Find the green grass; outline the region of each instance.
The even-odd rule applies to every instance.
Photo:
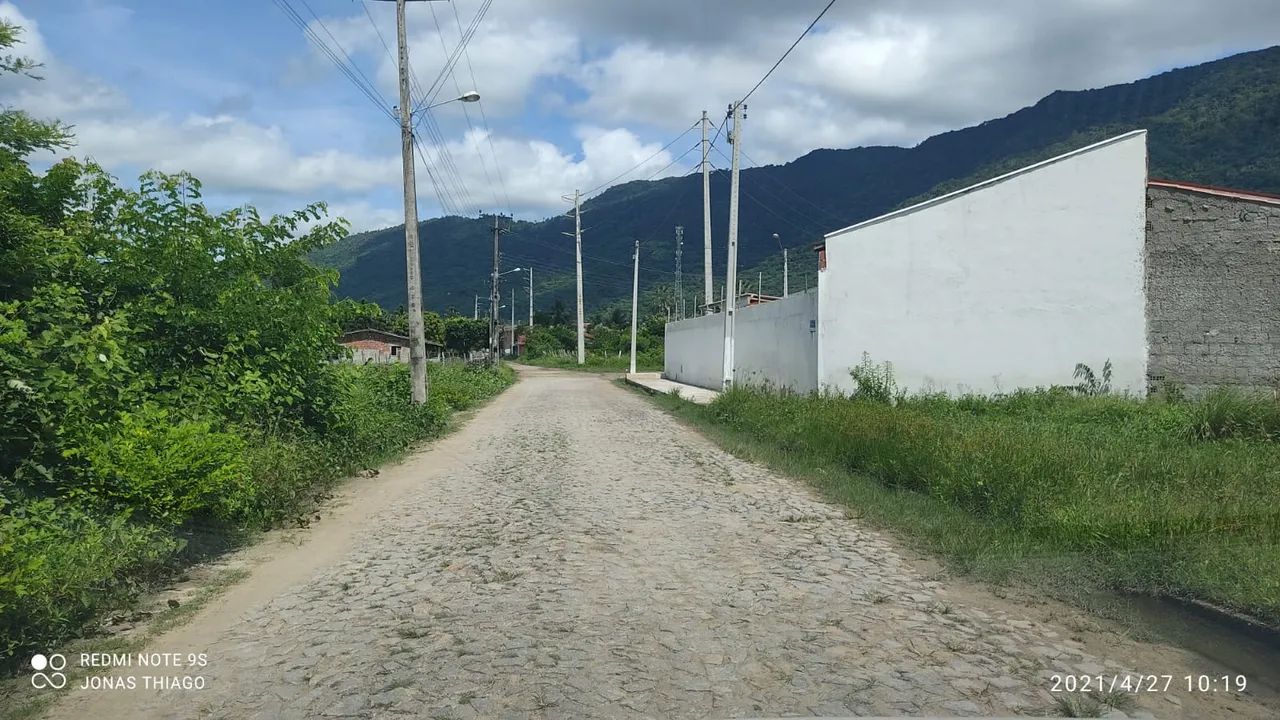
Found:
[[[583,365],[577,365],[576,354],[549,355],[531,359],[523,358],[519,362],[540,367],[589,371],[594,372],[619,372],[624,373],[629,370],[630,360],[627,352],[620,355],[588,352]],[[663,358],[660,350],[656,353],[642,353],[637,356],[637,372],[654,372],[663,370]]]
[[[1075,597],[1099,589],[1147,592],[1199,599],[1280,624],[1280,443],[1259,424],[1239,420],[1269,416],[1274,401],[1213,398],[1191,403],[1109,397],[1079,397],[1063,392],[1025,392],[999,399],[922,397],[890,404],[833,397],[809,397],[737,388],[705,407],[658,395],[655,400],[736,452],[810,479],[824,493],[876,524],[894,530],[963,571],[1000,582],[1021,578]],[[1203,433],[1206,417],[1219,431]],[[1234,412],[1219,409],[1234,402]]]

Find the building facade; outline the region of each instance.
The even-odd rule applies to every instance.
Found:
[[[1280,197],[1147,179],[1146,131],[1134,131],[827,235],[818,255],[819,283],[811,310],[772,302],[737,311],[734,382],[849,393],[857,387],[850,371],[865,362],[890,365],[898,387],[909,393],[996,394],[1027,388],[1074,385],[1077,364],[1087,365],[1098,377],[1110,365],[1110,391],[1140,395],[1168,386],[1194,396],[1220,386],[1252,393],[1277,393],[1280,381]],[[667,375],[672,379],[718,389],[724,321],[720,314],[668,325]],[[805,344],[801,329],[807,316],[817,323],[814,344]],[[812,380],[803,377],[812,354]]]
[[[1150,391],[1169,385],[1195,396],[1217,386],[1251,393],[1275,393],[1280,386],[1280,197],[1182,183],[1151,181],[1147,201],[1146,264]]]

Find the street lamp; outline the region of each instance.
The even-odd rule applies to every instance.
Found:
[[[474,90],[452,99],[446,100],[426,106],[423,110],[428,110],[446,104],[454,102],[459,102],[470,103],[480,101],[480,94]]]

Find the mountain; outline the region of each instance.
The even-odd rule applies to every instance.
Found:
[[[1280,45],[1101,89],[1055,93],[1009,116],[932,137],[911,148],[883,146],[816,150],[786,164],[747,168],[742,171],[739,256],[742,280],[752,286],[763,272],[765,293],[780,291],[780,256],[773,232],[791,252],[791,288],[813,282],[814,261],[808,247],[827,232],[1137,127],[1149,130],[1150,175],[1280,194]],[[583,204],[585,299],[589,312],[630,298],[632,241],[640,239],[642,290],[672,284],[675,259],[674,225],[684,226],[684,289],[689,305],[702,288],[702,245],[701,177],[696,174],[653,181],[634,181],[611,188]],[[430,309],[467,311],[475,294],[486,295],[492,248],[491,219],[446,217],[422,222],[425,301]],[[351,236],[314,254],[315,262],[340,270],[339,295],[375,300],[389,309],[404,303],[403,226]],[[559,298],[572,306],[574,258],[571,217],[560,216],[537,222],[517,222],[502,239],[504,268],[533,266],[537,308],[543,309]],[[713,267],[717,278],[723,278],[729,173],[719,169],[712,176]],[[527,313],[525,281],[509,275],[504,287],[517,287],[517,314]]]

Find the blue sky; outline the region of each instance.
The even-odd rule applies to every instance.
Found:
[[[29,27],[21,52],[45,63],[43,83],[7,77],[0,85],[0,101],[74,124],[80,143],[71,153],[95,158],[125,180],[150,167],[190,170],[203,179],[210,204],[252,203],[273,212],[324,199],[358,230],[397,224],[400,216],[398,128],[323,57],[273,0],[4,0],[0,15]],[[494,0],[440,98],[475,88],[482,94],[487,128],[476,105],[449,104],[431,111],[445,149],[423,136],[429,166],[448,181],[442,193],[419,167],[421,214],[502,210],[535,219],[562,211],[559,195],[595,186],[649,157],[708,110],[717,123],[725,106],[754,83],[826,3],[815,0],[659,0],[623,3],[594,0]],[[1065,0],[1051,4],[1006,0],[842,0],[750,102],[746,150],[759,162],[785,162],[817,147],[916,143],[929,135],[1010,113],[1054,90],[1102,86],[1267,45],[1280,35],[1280,4],[1259,0]],[[366,0],[287,0],[328,43],[345,48],[389,104],[395,104],[395,73],[381,39],[394,43],[393,4]],[[410,49],[419,82],[429,86],[483,1],[455,0],[410,6]],[[697,163],[692,133],[621,180],[687,172]]]

